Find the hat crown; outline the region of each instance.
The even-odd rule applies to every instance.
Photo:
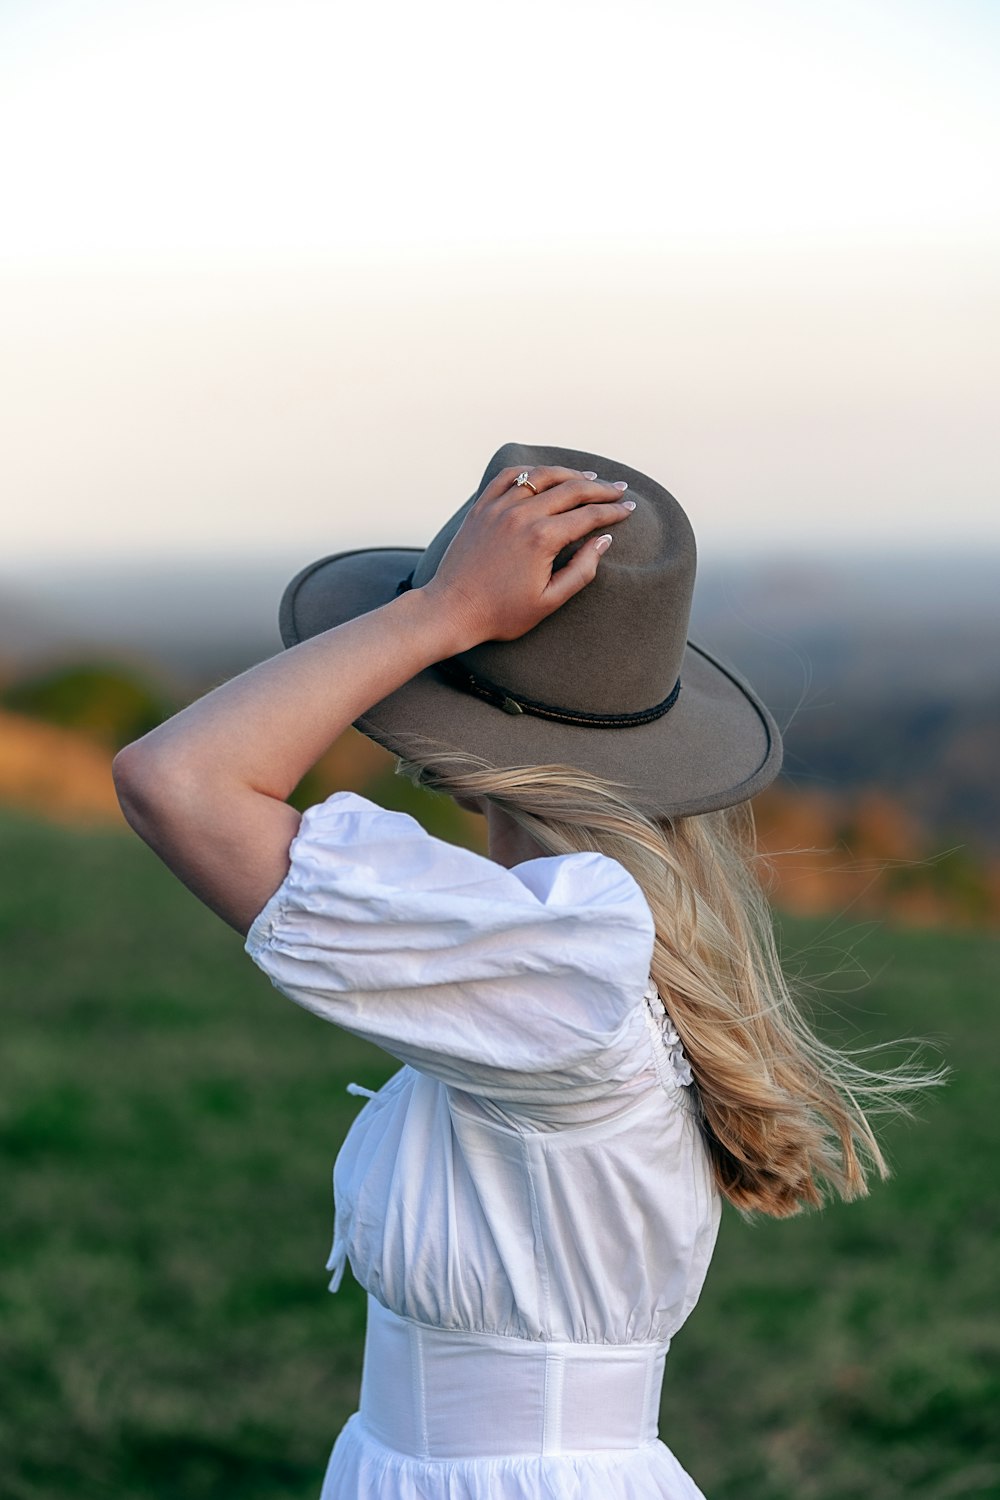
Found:
[[[502,688],[514,699],[522,698],[573,713],[623,716],[643,713],[668,698],[679,680],[687,640],[696,569],[696,545],[690,522],[677,500],[655,481],[624,464],[593,454],[565,448],[507,444],[494,453],[476,493],[438,532],[415,565],[412,586],[421,587],[433,577],[453,537],[483,490],[503,468],[551,466],[596,470],[602,479],[626,479],[637,509],[613,528],[614,543],[604,556],[593,580],[525,635],[509,641],[484,641],[457,658],[473,674]],[[563,549],[554,560],[555,570],[565,565],[579,547],[606,529],[597,525],[583,539]]]

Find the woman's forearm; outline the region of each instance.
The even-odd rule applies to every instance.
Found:
[[[305,773],[353,720],[427,666],[473,644],[474,637],[440,599],[416,590],[262,663],[206,695],[117,755],[114,765],[116,787],[125,819],[183,883],[224,920],[243,934],[288,872],[290,845],[298,830],[299,814],[285,800]]]
[[[366,710],[428,666],[474,644],[468,628],[463,629],[455,612],[420,588],[261,663],[204,696],[121,752],[114,764],[118,781],[143,773],[159,780],[204,779],[216,787],[227,782],[283,801],[342,731]]]

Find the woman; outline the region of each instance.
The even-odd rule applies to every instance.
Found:
[[[723,1195],[740,1208],[782,1216],[819,1202],[825,1184],[847,1198],[865,1191],[865,1167],[886,1168],[857,1098],[894,1087],[818,1044],[790,1003],[756,881],[747,801],[778,774],[781,750],[775,723],[747,686],[686,640],[696,556],[688,518],[664,488],[630,468],[575,450],[508,445],[494,456],[476,493],[424,550],[376,549],[324,558],[290,584],[280,618],[288,651],[210,693],[117,756],[116,781],[128,821],[197,895],[243,935],[250,955],[289,998],[384,1048],[407,1065],[362,1109],[337,1160],[333,1288],[347,1260],[371,1296],[361,1403],[331,1455],[323,1500],[557,1500],[680,1500],[700,1493],[655,1431],[666,1348],[697,1300],[714,1245]],[[402,757],[404,770],[488,817],[489,859],[433,839],[412,820],[344,790],[300,817],[284,799],[351,722]]]

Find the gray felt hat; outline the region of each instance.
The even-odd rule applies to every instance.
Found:
[[[425,549],[381,547],[333,554],[306,567],[287,585],[278,620],[286,647],[381,606],[409,587],[420,587],[433,576],[448,545],[480,493],[502,469],[558,465],[626,481],[636,511],[614,529],[614,543],[601,560],[595,579],[526,634],[512,641],[486,641],[448,661],[428,668],[362,714],[355,727],[386,748],[403,755],[424,750],[428,738],[499,767],[565,763],[629,786],[639,807],[658,816],[672,816],[711,811],[749,799],[770,783],[780,770],[782,751],[779,728],[747,683],[687,638],[696,566],[696,547],[689,520],[675,498],[653,480],[624,464],[587,452],[556,447],[507,444],[492,457],[476,493],[451,517]],[[574,543],[554,560],[559,568],[581,543]]]

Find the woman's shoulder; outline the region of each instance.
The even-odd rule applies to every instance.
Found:
[[[630,1043],[648,974],[654,938],[652,917],[637,884],[617,862],[594,852],[547,856],[507,868],[477,853],[434,837],[410,814],[387,809],[353,792],[339,792],[305,813],[291,849],[289,875],[247,933],[246,950],[283,993],[313,1012],[383,1046],[394,1055],[451,1086],[522,1104],[563,1088],[610,1089],[614,1057]]]
[[[506,867],[475,851],[429,833],[414,815],[385,807],[354,791],[338,791],[303,814],[300,829],[289,851],[293,870],[321,877],[324,871],[352,872],[355,880],[389,885],[413,892],[449,893],[459,902],[487,900],[525,908],[539,907],[552,911],[570,908],[631,908],[640,920],[653,921],[639,885],[619,862],[596,850],[540,857]]]

